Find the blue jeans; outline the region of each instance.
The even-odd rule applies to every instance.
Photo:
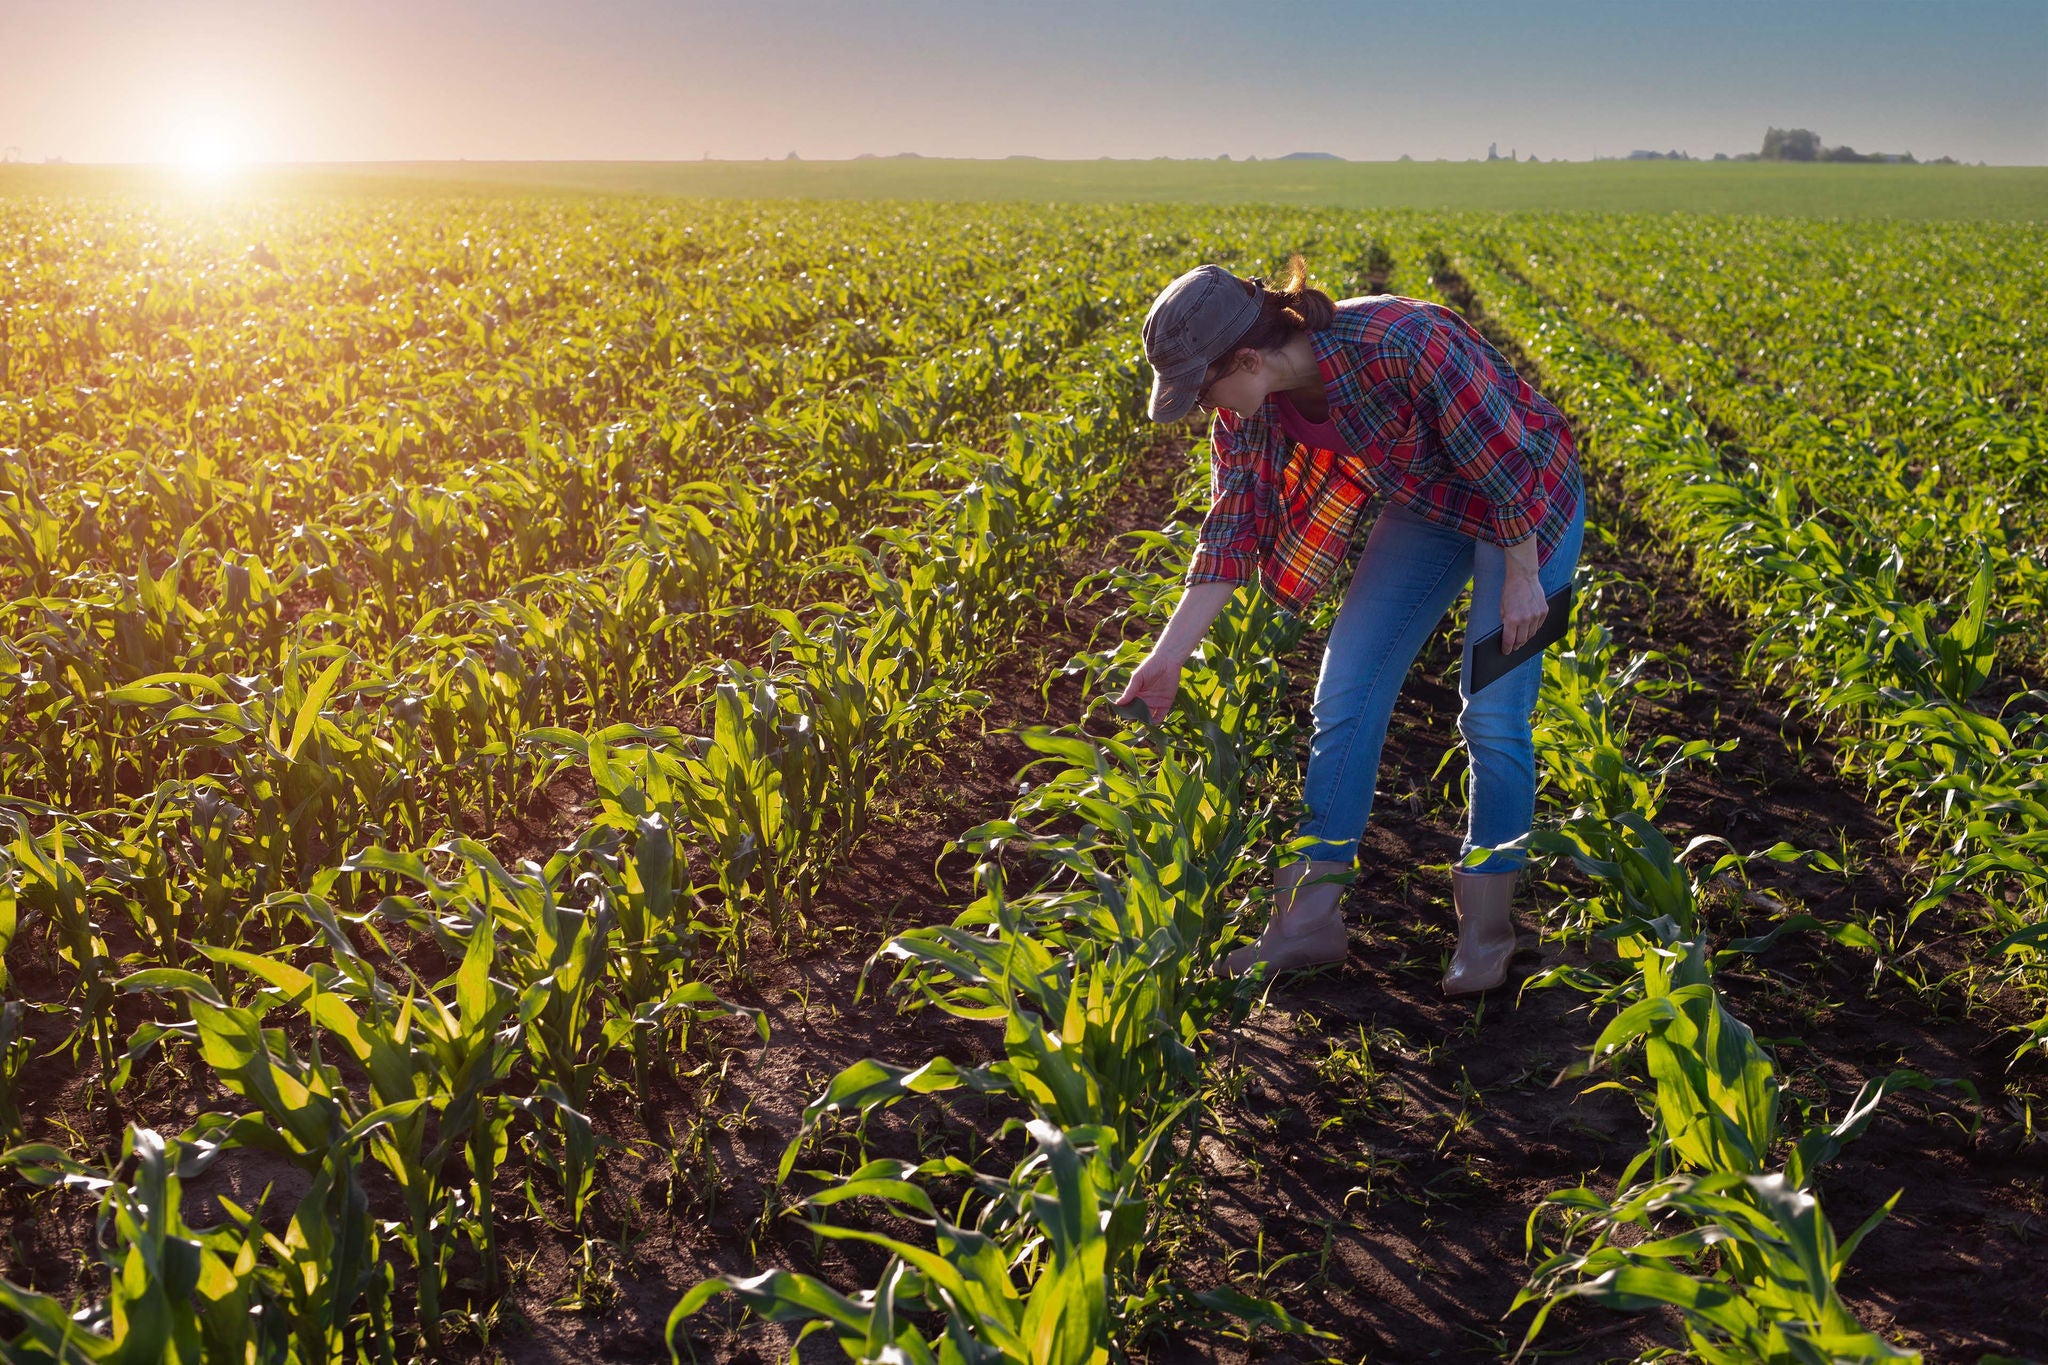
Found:
[[[1534,817],[1535,781],[1532,721],[1541,679],[1541,657],[1530,658],[1474,696],[1469,691],[1473,640],[1498,628],[1507,557],[1501,547],[1438,526],[1397,504],[1386,503],[1378,514],[1328,638],[1313,707],[1314,729],[1304,786],[1304,817],[1298,832],[1320,842],[1291,856],[1351,863],[1370,813],[1384,740],[1396,698],[1414,659],[1469,580],[1474,588],[1460,674],[1459,730],[1468,754],[1468,825],[1460,853],[1513,841],[1530,831]],[[1578,513],[1538,577],[1546,595],[1572,580],[1584,530],[1584,497]],[[1526,855],[1514,850],[1492,855],[1470,871],[1503,872],[1518,868]]]

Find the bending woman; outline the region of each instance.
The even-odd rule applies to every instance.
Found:
[[[1279,291],[1207,264],[1177,278],[1154,300],[1143,327],[1146,355],[1156,371],[1149,412],[1155,422],[1177,422],[1199,405],[1212,411],[1212,507],[1201,526],[1181,602],[1118,701],[1143,700],[1157,716],[1173,704],[1183,664],[1238,586],[1256,579],[1283,608],[1303,613],[1331,580],[1368,503],[1381,502],[1327,641],[1313,706],[1314,724],[1299,833],[1315,841],[1277,873],[1272,918],[1260,939],[1226,958],[1225,971],[1284,970],[1344,960],[1348,947],[1337,875],[1350,871],[1370,812],[1383,743],[1398,690],[1420,649],[1468,582],[1472,584],[1458,726],[1468,756],[1468,824],[1460,855],[1514,841],[1532,827],[1536,776],[1531,727],[1542,667],[1536,656],[1472,695],[1472,641],[1500,628],[1505,652],[1531,638],[1546,617],[1546,596],[1572,580],[1584,531],[1583,490],[1575,444],[1563,416],[1454,310],[1392,294],[1333,301],[1305,284],[1305,264],[1296,256]],[[1442,986],[1449,995],[1482,991],[1503,983],[1515,944],[1510,904],[1524,854],[1505,849],[1452,874],[1459,942]]]

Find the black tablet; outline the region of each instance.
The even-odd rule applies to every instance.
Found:
[[[1565,636],[1568,627],[1571,604],[1571,585],[1567,584],[1548,596],[1546,618],[1534,635],[1511,653],[1503,653],[1501,646],[1502,630],[1498,628],[1473,643],[1468,692],[1475,693]]]

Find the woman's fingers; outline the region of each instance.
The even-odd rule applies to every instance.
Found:
[[[1164,714],[1170,707],[1177,692],[1179,667],[1168,667],[1149,659],[1139,665],[1114,704],[1127,707],[1133,700],[1142,701],[1155,716]]]
[[[1518,618],[1504,623],[1502,635],[1502,649],[1504,653],[1511,653],[1534,636],[1546,617],[1542,613],[1533,616]]]
[[[1503,653],[1511,653],[1532,638],[1541,627],[1548,614],[1548,604],[1538,581],[1519,582],[1513,574],[1503,586],[1501,605],[1502,628],[1501,645]]]

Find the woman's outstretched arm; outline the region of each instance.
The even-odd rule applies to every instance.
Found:
[[[1154,719],[1162,718],[1175,701],[1183,665],[1237,589],[1236,582],[1201,582],[1188,585],[1150,653],[1141,661],[1121,695],[1114,702],[1120,706],[1143,700]]]

